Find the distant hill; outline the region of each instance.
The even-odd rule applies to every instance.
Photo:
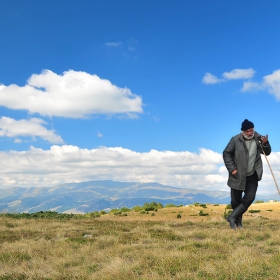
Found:
[[[157,183],[114,182],[116,181],[103,180],[105,181],[93,181],[77,183],[71,183],[63,184],[52,187],[15,188],[5,189],[1,189],[0,196],[0,212],[18,213],[23,212],[30,213],[49,210],[58,212],[75,213],[84,213],[111,209],[125,207],[131,208],[137,205],[141,206],[145,203],[154,201],[162,203],[164,205],[171,203],[178,205],[185,205],[197,202],[202,203],[213,203],[226,204],[230,203],[229,191],[205,191],[186,188],[180,188],[168,186]],[[266,201],[273,199],[277,199],[277,195],[270,197],[263,197],[259,196],[255,199],[260,199]]]

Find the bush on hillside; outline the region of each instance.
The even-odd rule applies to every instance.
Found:
[[[119,210],[123,213],[124,212],[129,212],[132,210],[126,207],[123,207]]]
[[[174,204],[170,203],[168,204],[167,205],[166,203],[165,208],[174,207],[178,207]]]
[[[143,210],[141,206],[137,205],[137,206],[132,207],[132,211],[139,212]]]
[[[264,203],[264,201],[262,200],[257,200],[256,199],[255,204],[261,203]]]
[[[154,201],[150,203],[146,202],[143,206],[142,208],[146,211],[156,211],[158,209],[164,208],[163,207],[161,203],[157,203]]]

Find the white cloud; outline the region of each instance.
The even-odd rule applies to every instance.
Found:
[[[259,84],[260,83],[249,81],[247,81],[243,83],[243,86],[241,90],[243,92],[254,91],[254,92],[262,90],[264,88],[263,85]]]
[[[176,186],[193,188],[205,190],[218,190],[229,191],[227,184],[226,186],[228,173],[223,164],[222,155],[213,151],[202,148],[198,154],[185,151],[179,152],[150,150],[151,152],[141,153],[118,147],[114,148],[101,147],[96,149],[81,149],[75,146],[62,145],[64,146],[53,146],[48,150],[33,148],[27,151],[19,151],[0,152],[1,161],[0,162],[1,173],[0,182],[1,187],[24,186],[36,186],[40,187],[45,186],[53,186],[61,183],[109,179],[119,181],[150,182],[157,182],[171,186]],[[265,162],[264,175],[259,187],[258,193],[276,194],[276,190],[272,177]],[[272,153],[270,156],[270,163],[274,170],[276,178],[280,178],[280,153]]]
[[[206,175],[205,178],[209,183],[213,184],[220,183],[224,183],[225,179],[224,176],[219,175],[215,174],[209,174],[211,175]]]
[[[103,136],[103,134],[98,131],[97,133],[98,137],[102,138]]]
[[[203,78],[202,81],[205,84],[215,84],[223,82],[223,80],[218,78],[210,73],[208,71]]]
[[[56,144],[63,143],[62,138],[58,135],[55,134],[54,130],[47,130],[43,125],[48,124],[44,120],[37,118],[32,118],[28,120],[23,119],[17,120],[7,117],[1,117],[0,122],[0,137],[19,137],[21,136],[26,137],[26,136],[34,138],[35,137],[39,137],[48,142]],[[17,138],[13,141],[16,143],[20,143],[22,140]]]
[[[203,83],[206,84],[215,84],[219,83],[224,82],[227,80],[238,79],[248,79],[253,77],[256,71],[251,68],[248,69],[233,69],[232,71],[228,72],[224,72],[222,75],[223,78],[219,78],[216,76],[215,76],[208,72],[205,74],[202,80]]]
[[[254,82],[248,81],[244,82],[242,89],[242,92],[267,90],[270,94],[274,95],[277,100],[280,100],[280,70],[275,70],[273,73],[268,75],[264,76],[262,82],[258,83],[259,82]]]
[[[271,74],[263,77],[263,83],[268,89],[269,93],[273,94],[276,98],[278,100],[280,100],[280,70],[276,70]]]
[[[33,74],[28,81],[27,85],[22,87],[13,84],[8,86],[0,85],[0,105],[12,109],[26,110],[32,114],[37,113],[44,116],[56,116],[72,118],[84,118],[94,114],[103,114],[107,115],[120,114],[124,114],[130,117],[134,117],[143,111],[142,106],[143,106],[141,97],[133,93],[127,88],[120,88],[112,84],[109,80],[101,79],[96,75],[92,75],[85,72],[80,72],[72,70],[66,71],[61,76],[49,70],[45,70],[40,74]]]
[[[105,43],[106,46],[111,47],[118,47],[122,45],[122,42],[118,41],[120,42],[113,42]]]
[[[28,151],[15,152],[0,152],[2,160],[0,184],[3,186],[25,186],[35,185],[39,186],[46,185],[51,186],[59,183],[77,181],[83,181],[97,179],[109,179],[123,181],[130,181],[147,182],[154,181],[171,185],[183,185],[191,187],[203,186],[207,183],[209,189],[209,183],[203,178],[206,174],[218,172],[216,166],[222,162],[221,155],[205,149],[201,150],[200,154],[185,152],[160,151],[152,150],[147,153],[140,153],[122,148],[109,148],[103,147],[91,150],[85,149],[81,149],[75,146],[65,146],[53,146],[48,150],[32,148]],[[36,164],[40,161],[40,165]]]
[[[22,139],[16,138],[14,139],[14,143],[21,143],[23,141],[21,140]]]
[[[248,79],[253,77],[256,71],[251,68],[248,69],[235,69],[229,72],[224,72],[222,75],[224,78],[229,80],[234,79]]]
[[[280,69],[273,71],[273,73],[268,75],[264,76],[261,82],[254,82],[250,80],[244,81],[243,85],[241,89],[242,92],[255,92],[267,90],[271,94],[275,96],[276,100],[280,101]],[[224,72],[222,75],[224,79],[220,79],[210,73],[206,73],[202,80],[203,83],[208,84],[216,84],[221,82],[225,82],[226,80],[241,79],[251,79],[254,75],[256,71],[251,68],[246,69],[235,69],[229,72]]]

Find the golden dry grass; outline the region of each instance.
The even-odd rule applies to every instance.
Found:
[[[253,204],[249,210],[261,210],[257,213],[246,213],[244,217],[244,229],[233,231],[223,217],[226,205],[207,205],[207,209],[199,206],[164,208],[157,211],[143,214],[130,211],[127,216],[105,215],[95,219],[67,220],[62,221],[42,219],[15,219],[4,217],[0,217],[0,279],[34,279],[38,280],[57,279],[144,279],[192,279],[279,279],[280,271],[280,203],[267,203]],[[207,216],[199,216],[200,211],[210,214]],[[177,218],[179,213],[182,218]]]
[[[176,223],[183,223],[187,221],[194,222],[209,221],[214,222],[223,221],[224,214],[226,205],[223,204],[219,205],[207,204],[205,209],[199,206],[190,205],[179,207],[166,208],[158,209],[158,211],[154,213],[154,216],[150,215],[154,212],[149,212],[148,214],[141,214],[138,212],[132,212],[128,213],[128,216],[123,216],[121,215],[117,216],[108,214],[100,216],[100,220],[104,220],[135,221],[159,221],[163,222],[170,221],[176,221]],[[280,202],[269,202],[263,203],[252,204],[248,210],[244,215],[245,222],[247,220],[263,217],[261,218],[265,219],[279,219],[280,215]],[[209,214],[209,216],[200,216],[198,212],[202,211]],[[249,210],[261,210],[261,213],[250,213]],[[181,215],[181,219],[173,219],[177,217],[177,213]]]

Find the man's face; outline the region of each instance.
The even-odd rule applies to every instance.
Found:
[[[254,135],[254,128],[250,128],[252,129],[249,129],[245,131],[244,132],[245,135],[250,138],[251,137]]]

